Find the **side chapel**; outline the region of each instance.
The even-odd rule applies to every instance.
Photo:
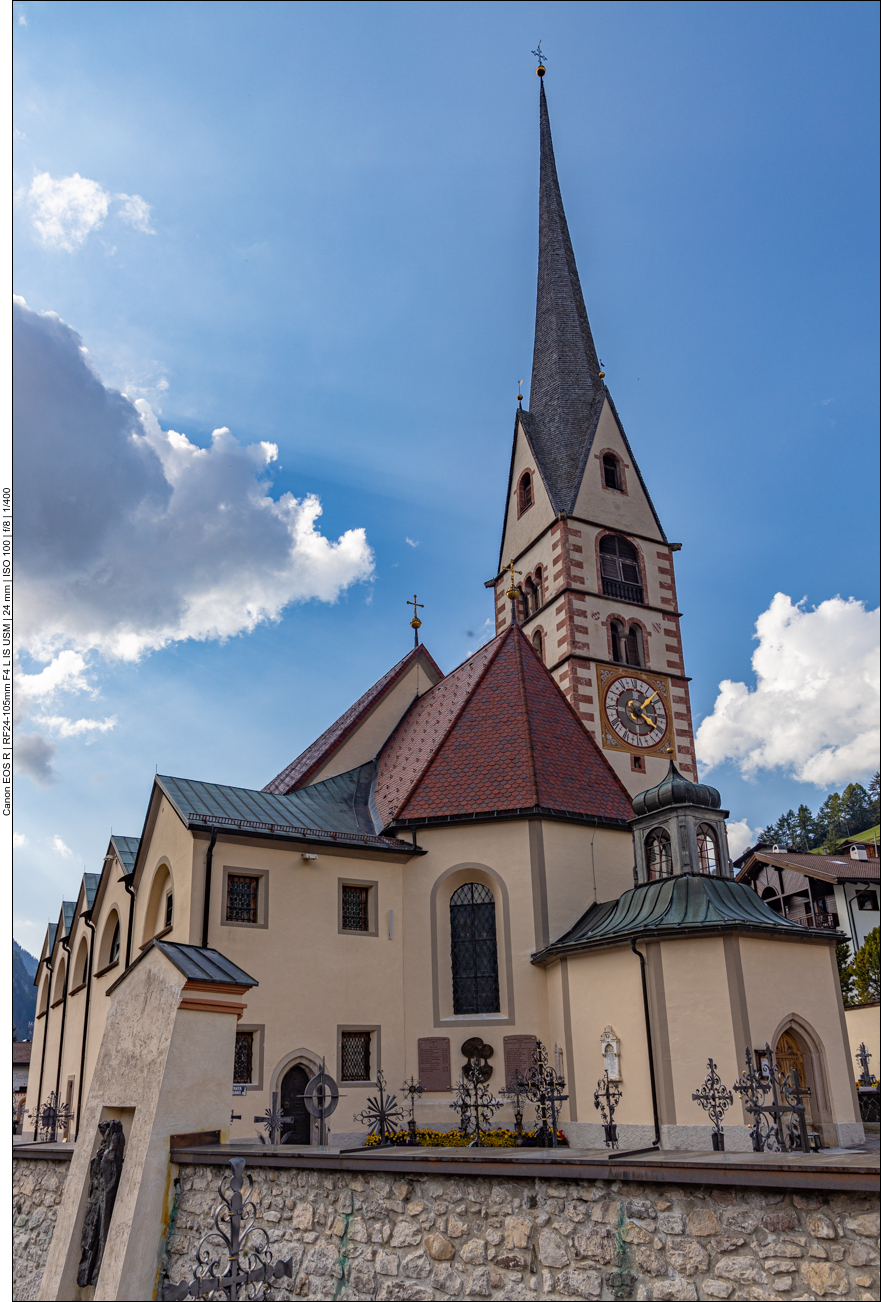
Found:
[[[712,1056],[729,1086],[741,1071],[745,1048],[781,1047],[810,1086],[810,1125],[826,1145],[860,1142],[862,1135],[831,930],[809,929],[771,909],[749,884],[732,880],[720,793],[698,781],[674,575],[674,556],[599,366],[560,194],[543,81],[540,96],[539,264],[534,358],[529,406],[517,405],[498,571],[487,583],[495,598],[496,636],[447,675],[418,643],[288,767],[257,790],[156,775],[140,836],[111,835],[101,871],[87,874],[47,931],[35,979],[38,1001],[27,1106],[30,1114],[53,1092],[69,1114],[64,1136],[77,1137],[115,990],[157,948],[186,974],[180,1005],[191,1017],[210,1016],[223,992],[244,990],[228,1081],[231,1121],[224,1138],[256,1140],[254,1123],[278,1092],[291,1144],[318,1142],[301,1095],[323,1060],[341,1086],[330,1142],[358,1143],[366,1131],[359,1118],[380,1069],[392,1090],[411,1076],[423,1082],[416,1123],[452,1129],[451,1087],[463,1063],[462,1042],[478,1034],[494,1051],[492,1089],[498,1093],[538,1036],[567,1078],[561,1125],[574,1146],[603,1144],[592,1092],[606,1065],[619,1083],[622,1147],[660,1139],[664,1147],[710,1148],[706,1116],[692,1099]],[[726,1147],[747,1148],[747,1116],[738,1100],[728,1119]],[[206,968],[233,973],[227,986],[196,979]],[[119,1080],[119,1108],[138,1106]],[[512,1124],[508,1105],[495,1123]]]

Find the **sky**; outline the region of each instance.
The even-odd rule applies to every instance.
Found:
[[[530,377],[537,249],[538,89],[531,52],[541,39],[560,180],[589,315],[616,405],[677,557],[678,597],[703,772],[721,790],[735,850],[786,809],[872,774],[877,746],[877,6],[863,3],[453,3],[171,3],[15,3],[16,516],[18,692],[15,937],[32,952],[85,871],[99,871],[110,832],[139,835],[154,773],[261,788],[411,646],[407,598],[424,600],[422,638],[446,672],[489,636],[495,572],[518,381]]]

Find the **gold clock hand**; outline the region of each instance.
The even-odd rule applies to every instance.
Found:
[[[653,691],[646,699],[642,701],[640,709],[644,709],[652,699],[658,695],[657,691]]]

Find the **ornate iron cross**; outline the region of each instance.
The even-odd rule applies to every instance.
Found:
[[[523,1117],[521,1095],[526,1096],[527,1086],[527,1081],[521,1074],[519,1068],[514,1068],[512,1088],[505,1088],[499,1091],[500,1095],[509,1097],[513,1099],[515,1112],[515,1133],[517,1137],[517,1146],[522,1146],[523,1126]]]
[[[714,1061],[709,1057],[707,1074],[700,1090],[692,1095],[692,1099],[698,1103],[700,1107],[706,1111],[713,1126],[712,1143],[714,1151],[724,1151],[724,1132],[722,1124],[725,1112],[733,1103],[733,1093],[723,1085]]]
[[[872,1088],[875,1083],[875,1079],[869,1070],[869,1061],[873,1055],[867,1049],[864,1043],[860,1042],[859,1050],[855,1056],[862,1069],[858,1083],[861,1087]]]
[[[410,1116],[407,1123],[410,1138],[408,1142],[415,1143],[416,1130],[415,1107],[416,1100],[424,1091],[421,1081],[417,1081],[411,1076],[409,1082],[405,1081],[401,1088],[403,1094],[409,1096]]]
[[[74,1112],[64,1103],[60,1103],[57,1093],[52,1091],[44,1103],[27,1115],[34,1124],[35,1142],[56,1143],[59,1130],[64,1131],[68,1129],[74,1118]]]
[[[254,1122],[264,1126],[269,1136],[268,1141],[261,1134],[260,1138],[261,1142],[276,1145],[284,1142],[283,1136],[287,1132],[286,1128],[288,1124],[292,1125],[297,1121],[295,1117],[284,1115],[278,1103],[279,1096],[278,1091],[273,1091],[271,1095],[271,1107],[265,1110],[264,1116],[254,1116]]]
[[[546,1147],[549,1138],[552,1147],[558,1147],[557,1130],[557,1122],[560,1104],[570,1097],[563,1093],[565,1086],[565,1079],[550,1066],[547,1050],[541,1041],[537,1040],[533,1050],[533,1065],[526,1077],[526,1095],[536,1106],[536,1116],[539,1138],[544,1140]]]
[[[622,1089],[617,1083],[610,1080],[608,1070],[605,1070],[597,1085],[594,1095],[594,1106],[600,1111],[603,1123],[605,1145],[609,1148],[618,1148],[617,1127],[614,1121],[614,1115],[622,1095]]]
[[[250,1175],[245,1176],[245,1158],[234,1158],[229,1162],[233,1174],[224,1173],[218,1188],[221,1201],[214,1214],[214,1228],[202,1238],[197,1253],[198,1265],[192,1280],[179,1283],[166,1282],[161,1295],[164,1302],[180,1302],[184,1299],[221,1298],[236,1302],[241,1298],[264,1299],[267,1284],[274,1279],[293,1278],[293,1257],[274,1263],[267,1231],[255,1224],[256,1210],[252,1201],[253,1181]],[[248,1187],[244,1197],[241,1192],[246,1179]],[[251,1236],[255,1236],[252,1246],[245,1247]]]
[[[764,1061],[760,1067],[753,1063],[752,1053],[748,1046],[745,1050],[745,1070],[732,1088],[743,1097],[745,1108],[754,1118],[750,1131],[754,1151],[809,1151],[809,1139],[806,1126],[804,1105],[800,1099],[810,1096],[810,1091],[800,1085],[796,1068],[785,1077],[777,1066],[770,1046],[766,1044]],[[771,1102],[765,1101],[770,1092]]]
[[[382,1146],[390,1143],[395,1130],[403,1119],[404,1115],[402,1108],[397,1104],[396,1095],[386,1095],[384,1073],[378,1069],[376,1081],[378,1096],[368,1097],[368,1105],[362,1112],[356,1115],[355,1119],[368,1126],[369,1133],[378,1135]]]

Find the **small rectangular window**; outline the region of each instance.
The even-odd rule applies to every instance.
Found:
[[[170,892],[166,897],[165,908],[165,919],[164,926],[167,927],[171,926],[173,917],[173,896]]]
[[[341,1077],[343,1081],[370,1081],[370,1061],[371,1031],[342,1031],[341,1036]]]
[[[259,878],[253,876],[237,875],[230,873],[227,880],[226,920],[232,922],[258,923],[258,890]]]
[[[860,911],[878,911],[878,897],[875,891],[860,892],[857,896],[857,906]]]
[[[364,932],[369,931],[369,888],[357,886],[342,885],[342,930]]]
[[[253,1079],[254,1032],[237,1032],[235,1042],[233,1083],[251,1084]]]

